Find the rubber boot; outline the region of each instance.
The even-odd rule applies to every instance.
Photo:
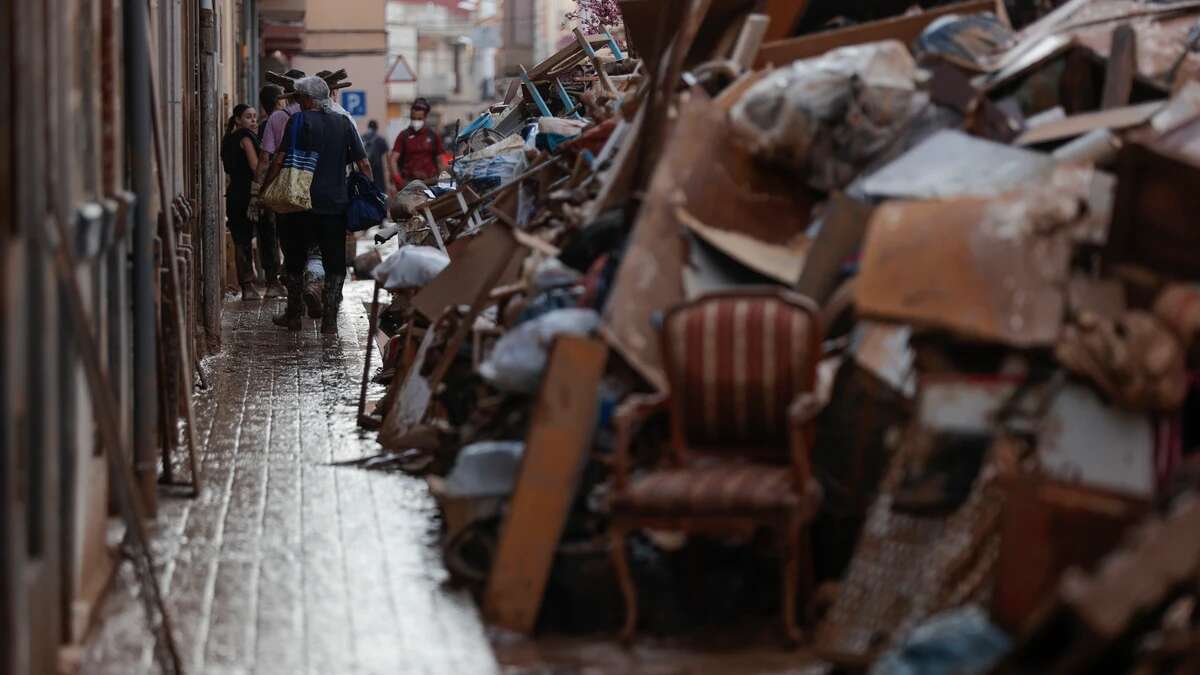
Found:
[[[323,311],[320,331],[324,334],[337,334],[338,330],[337,322],[338,318],[338,311],[341,300],[341,292],[344,279],[344,275],[326,274],[323,296]]]
[[[287,302],[284,312],[271,320],[275,325],[286,328],[291,331],[299,331],[301,327],[301,318],[303,310],[303,306],[301,282],[299,277],[285,276],[285,285],[287,292]]]

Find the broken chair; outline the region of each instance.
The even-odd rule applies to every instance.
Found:
[[[622,640],[631,641],[636,627],[638,609],[634,584],[626,557],[625,537],[632,529],[645,528],[691,532],[743,532],[764,527],[773,530],[783,546],[781,590],[784,631],[793,644],[801,639],[796,617],[798,591],[811,592],[813,584],[812,558],[806,530],[818,510],[822,493],[811,472],[810,451],[819,407],[814,392],[822,335],[817,307],[805,297],[773,287],[711,294],[673,308],[665,318],[660,340],[670,389],[664,394],[629,398],[617,412],[612,503],[611,555],[627,608]],[[659,410],[670,416],[670,450],[662,466],[632,474],[629,448],[640,423]]]

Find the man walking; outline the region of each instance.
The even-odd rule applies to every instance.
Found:
[[[258,164],[259,168],[257,183],[262,184],[274,157],[282,144],[285,129],[291,116],[300,111],[300,104],[293,98],[290,102],[283,96],[281,88],[276,104],[268,111],[264,100],[264,113],[267,117],[260,133],[262,141],[262,155]],[[310,318],[320,318],[323,313],[320,290],[314,290],[313,284],[305,283],[303,278],[293,283],[287,278],[289,266],[287,259],[289,248],[287,239],[292,231],[290,224],[291,214],[272,214],[277,238],[284,257],[284,284],[286,289],[300,288],[300,299],[307,308]],[[315,255],[318,259],[313,267],[321,267],[316,244],[306,251],[298,265],[305,269],[306,261]],[[296,81],[307,76],[303,71],[292,69],[283,74]],[[282,317],[275,317],[276,325],[287,326]],[[323,277],[323,269],[318,276]],[[293,268],[298,264],[293,262]]]
[[[389,192],[390,172],[387,168],[388,164],[387,158],[389,150],[386,140],[378,133],[378,121],[371,119],[368,124],[368,131],[362,138],[367,155],[372,168],[374,181],[377,188],[385,194]]]
[[[400,133],[396,139],[390,159],[395,173],[395,183],[397,188],[401,188],[411,180],[435,181],[443,168],[441,155],[445,152],[444,145],[439,135],[425,123],[431,106],[425,98],[416,98],[410,112],[410,126]]]
[[[318,77],[305,77],[295,81],[296,99],[302,111],[289,119],[265,180],[264,189],[280,172],[284,158],[292,146],[291,128],[298,124],[296,146],[318,155],[310,189],[312,209],[289,216],[284,258],[288,284],[288,302],[284,313],[275,322],[291,330],[299,330],[302,307],[301,288],[307,249],[313,242],[320,248],[325,274],[321,333],[337,334],[337,314],[347,263],[345,250],[346,214],[349,198],[346,188],[346,166],[354,162],[358,170],[373,178],[372,170],[356,129],[344,116],[334,111],[327,82]]]

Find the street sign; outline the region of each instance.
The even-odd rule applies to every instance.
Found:
[[[344,90],[341,94],[341,104],[352,116],[359,117],[366,116],[367,112],[366,92],[362,90]]]

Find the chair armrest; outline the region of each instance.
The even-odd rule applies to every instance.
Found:
[[[789,407],[790,448],[797,489],[804,490],[812,478],[812,471],[810,454],[815,435],[813,424],[823,407],[815,393],[806,392],[797,396]]]
[[[627,482],[630,461],[629,454],[633,439],[645,421],[654,414],[667,408],[670,396],[660,393],[654,394],[637,394],[629,396],[616,409],[613,420],[616,435],[613,460],[613,486],[616,491],[623,490]]]

